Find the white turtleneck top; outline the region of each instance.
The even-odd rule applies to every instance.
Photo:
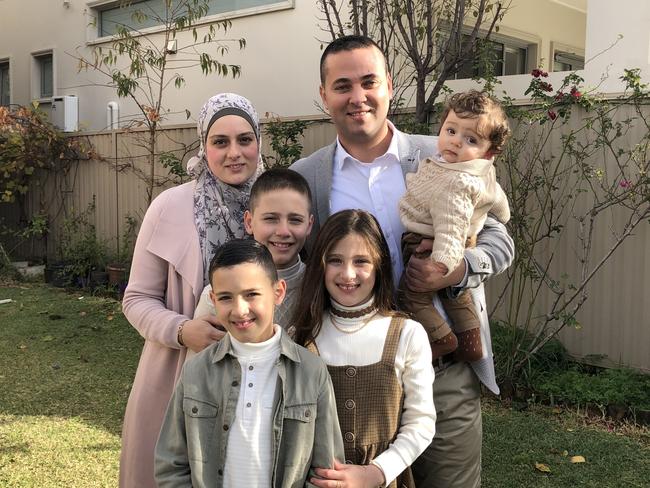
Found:
[[[280,327],[274,324],[274,335],[268,340],[261,343],[243,343],[238,341],[231,335],[232,349],[240,364],[241,370],[241,384],[234,422],[229,431],[224,472],[224,487],[271,487],[273,440],[273,402],[278,376],[277,360],[280,354]]]
[[[403,388],[404,394],[404,406],[398,436],[388,449],[373,460],[383,470],[387,485],[418,458],[434,438],[436,416],[432,390],[434,375],[428,338],[421,324],[406,318],[400,338],[395,360],[395,373]],[[324,315],[321,331],[315,339],[320,355],[327,365],[338,366],[352,365],[359,366],[369,365],[380,361],[391,318],[377,314],[361,329],[351,333],[341,332],[334,326],[329,312]],[[355,331],[372,313],[361,317],[350,319],[336,317],[336,326],[342,330]],[[345,307],[333,301],[332,306],[344,311],[357,311],[367,307],[372,303],[372,299],[366,303],[353,307]]]

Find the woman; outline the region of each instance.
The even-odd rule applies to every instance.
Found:
[[[245,236],[243,214],[247,207],[250,189],[261,168],[259,123],[257,114],[248,100],[236,94],[224,93],[210,98],[200,112],[197,127],[201,145],[198,155],[188,161],[188,171],[194,179],[190,182],[164,191],[152,203],[146,213],[136,242],[129,283],[124,295],[123,308],[125,316],[144,338],[145,342],[127,406],[123,425],[120,470],[120,488],[139,488],[156,487],[153,476],[153,453],[163,417],[188,349],[199,351],[221,338],[223,333],[215,328],[215,319],[207,316],[192,320],[194,309],[208,278],[209,263],[216,247],[233,238]]]

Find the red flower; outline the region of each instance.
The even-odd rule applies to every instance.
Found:
[[[549,119],[554,120],[557,118],[557,113],[554,111],[550,110],[547,112]]]
[[[575,86],[570,89],[570,95],[576,99],[581,97],[582,95],[580,91]]]
[[[540,84],[539,85],[541,90],[548,92],[553,91],[552,85],[550,83],[546,82],[540,82]]]
[[[532,70],[531,75],[536,78],[543,77],[548,77],[548,73],[540,69],[537,68]]]

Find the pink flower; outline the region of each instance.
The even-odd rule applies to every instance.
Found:
[[[626,189],[631,187],[632,185],[632,183],[628,180],[624,179],[620,181],[619,186],[622,188]]]
[[[550,109],[547,113],[549,118],[552,120],[555,120],[557,117],[557,113],[555,111],[551,110]]]

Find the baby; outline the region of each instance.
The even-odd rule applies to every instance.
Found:
[[[453,95],[448,102],[442,117],[437,156],[420,162],[417,172],[406,176],[407,191],[400,201],[400,216],[406,230],[402,238],[403,259],[406,265],[412,255],[419,258],[429,255],[438,271],[446,276],[458,266],[463,258],[464,249],[475,245],[477,234],[484,225],[488,212],[504,224],[511,217],[506,195],[496,180],[493,157],[500,153],[510,133],[507,118],[501,106],[485,94],[473,90]],[[407,288],[404,275],[398,287],[398,302],[402,309],[413,315],[414,319],[423,325],[429,337],[433,360],[453,352],[456,361],[474,361],[483,358],[483,350],[479,318],[469,293],[464,292],[452,298],[440,294],[442,304],[452,323],[453,331],[433,305],[433,292],[417,293]],[[433,251],[422,253],[416,252],[423,239],[433,239]]]

